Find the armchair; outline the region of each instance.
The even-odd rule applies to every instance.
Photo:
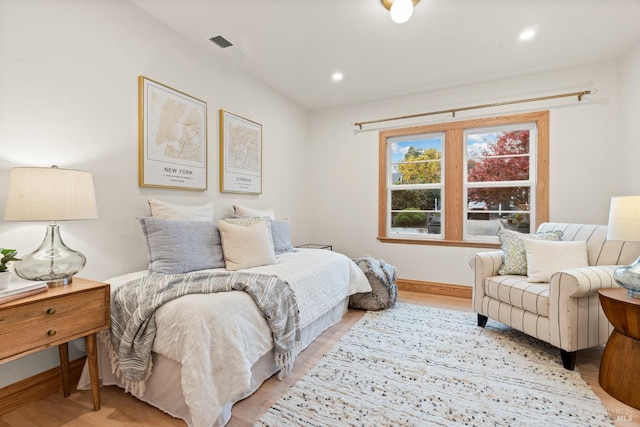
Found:
[[[602,311],[597,289],[619,287],[612,277],[615,267],[633,262],[640,253],[640,242],[610,241],[606,239],[607,226],[563,223],[542,223],[538,229],[538,233],[559,230],[563,232],[562,241],[586,241],[588,266],[559,271],[551,275],[548,283],[529,283],[526,276],[512,275],[499,275],[498,271],[503,263],[504,252],[499,250],[476,253],[469,258],[469,263],[474,275],[472,298],[473,309],[478,315],[478,326],[484,327],[489,318],[510,326],[560,349],[562,363],[566,369],[574,370],[576,351],[605,344],[613,328]]]

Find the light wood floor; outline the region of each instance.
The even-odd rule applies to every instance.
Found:
[[[126,394],[120,389],[114,386],[101,388],[102,407],[100,411],[92,411],[91,391],[80,391],[72,393],[71,397],[65,399],[58,393],[40,401],[25,405],[18,409],[0,417],[0,427],[36,427],[135,426],[161,427],[168,426],[182,426],[186,424]],[[229,426],[234,427],[250,426],[299,378],[318,361],[349,328],[361,318],[363,312],[351,309],[340,323],[326,331],[297,357],[294,371],[283,381],[271,378],[265,382],[257,392],[234,406]],[[579,352],[577,358],[577,366],[584,379],[604,403],[617,426],[627,427],[640,426],[640,411],[623,404],[610,396],[598,386],[598,371],[602,349],[590,349]],[[471,311],[471,300],[458,298],[401,291],[399,301],[445,308]]]

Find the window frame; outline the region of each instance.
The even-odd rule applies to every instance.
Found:
[[[444,196],[444,175],[446,172],[445,157],[446,157],[444,140],[446,136],[444,132],[436,132],[434,133],[425,134],[421,133],[412,135],[412,137],[394,137],[388,138],[387,147],[387,155],[390,160],[387,169],[387,194],[388,200],[391,200],[391,193],[394,191],[411,190],[440,190],[440,203],[441,207]],[[392,147],[392,143],[407,142],[414,140],[433,139],[438,137],[443,143],[441,147],[441,158],[438,160],[440,164],[441,178],[439,183],[411,184],[393,184],[392,174],[393,176],[392,165],[399,163],[394,163],[391,157]],[[442,239],[444,235],[442,228],[445,220],[440,214],[440,220],[441,226],[440,233],[436,234],[425,234],[420,238],[429,239]],[[387,221],[386,230],[391,230],[392,226],[392,210],[390,205],[388,211],[391,215],[388,216]],[[442,213],[442,207],[438,210]]]
[[[466,209],[465,183],[466,149],[464,138],[464,131],[479,128],[487,128],[530,123],[536,124],[537,132],[537,145],[535,154],[535,212],[532,212],[532,229],[535,230],[540,223],[548,221],[549,215],[549,111],[533,112],[464,120],[379,131],[379,185],[378,240],[385,243],[393,243],[498,248],[500,243],[494,242],[465,240],[464,213]],[[389,138],[408,137],[418,134],[433,134],[444,133],[443,164],[444,177],[443,214],[441,220],[443,228],[443,238],[421,238],[388,236],[388,226],[390,219],[388,172],[391,160],[388,156],[388,142]]]

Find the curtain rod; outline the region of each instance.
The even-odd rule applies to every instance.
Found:
[[[352,123],[359,128],[353,131],[356,133],[361,129],[363,125],[406,119],[414,118],[432,115],[451,113],[455,118],[456,112],[507,105],[553,99],[558,98],[578,96],[578,101],[582,101],[583,96],[597,93],[597,90],[586,90],[578,92],[567,93],[538,97],[493,103],[462,107],[416,114],[366,121]]]

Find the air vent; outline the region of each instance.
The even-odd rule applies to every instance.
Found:
[[[219,35],[208,39],[212,42],[221,48],[227,48],[231,46],[233,46],[233,44],[223,37]]]

